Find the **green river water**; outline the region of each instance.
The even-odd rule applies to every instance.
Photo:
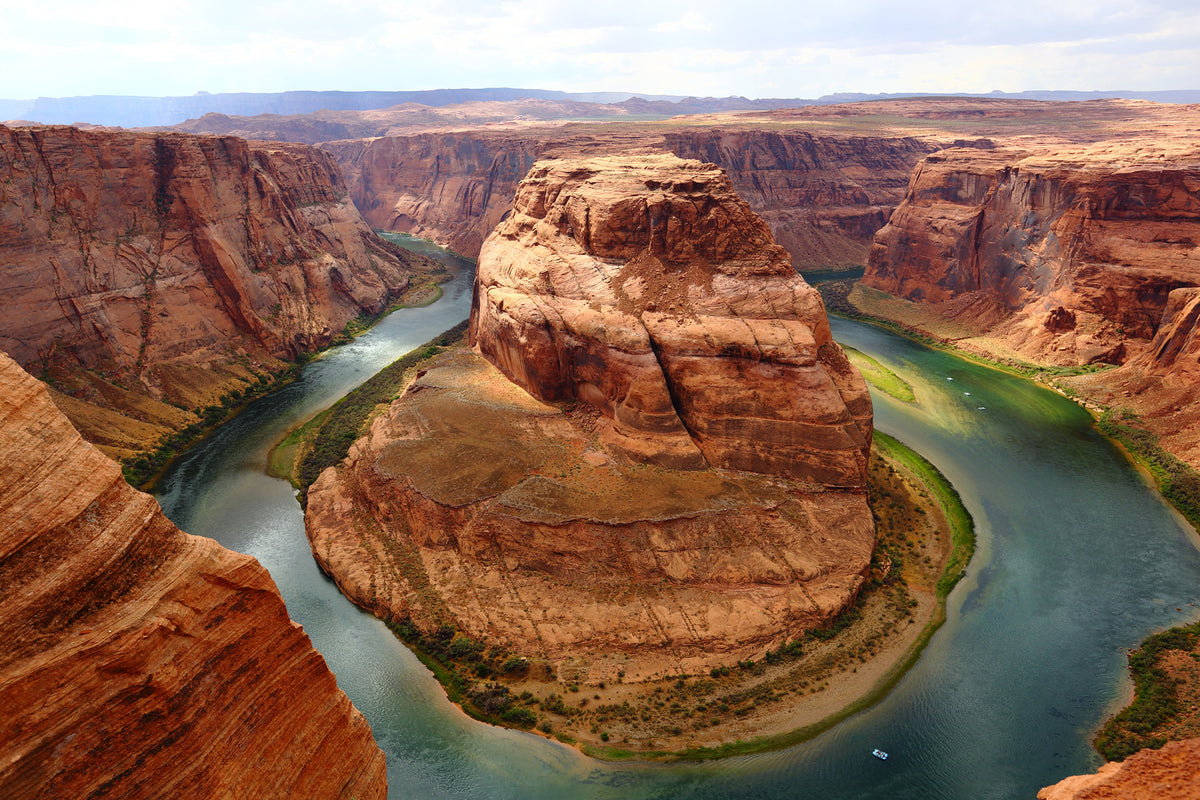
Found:
[[[450,705],[434,679],[380,622],[349,604],[314,564],[305,538],[301,510],[289,484],[265,475],[266,453],[287,429],[329,404],[394,359],[467,316],[473,265],[411,240],[406,245],[444,259],[458,274],[438,304],[396,312],[360,338],[307,365],[299,382],[255,403],[180,460],[159,485],[158,497],[168,515],[183,529],[255,556],[271,571],[293,618],[302,624],[350,697],[367,718],[388,758],[390,798],[477,798],[1033,798],[1040,787],[1100,764],[1088,741],[1097,725],[1127,699],[1126,651],[1153,631],[1198,618],[1195,601],[1200,562],[1195,536],[1118,450],[1094,431],[1088,414],[1069,401],[1030,382],[938,352],[870,325],[833,319],[836,338],[885,364],[916,387],[917,402],[908,406],[876,392],[876,426],[921,452],[951,479],[976,521],[979,540],[975,558],[948,603],[948,619],[912,670],[883,701],[809,742],[785,750],[698,764],[607,764],[535,736],[476,723]],[[892,753],[886,763],[870,757],[875,746]]]

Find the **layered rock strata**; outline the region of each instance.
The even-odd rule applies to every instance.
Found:
[[[828,621],[855,598],[869,566],[875,532],[864,489],[865,459],[871,436],[871,408],[864,383],[831,339],[820,299],[789,267],[786,255],[715,167],[666,155],[540,162],[521,185],[513,211],[489,239],[480,258],[471,329],[480,354],[460,350],[438,357],[372,425],[341,466],[327,469],[309,491],[306,524],[315,557],[354,601],[386,618],[407,618],[426,631],[447,623],[479,641],[552,662],[559,677],[588,681],[639,680],[728,666]]]
[[[1185,412],[1194,399],[1197,365],[1195,292],[1200,285],[1200,149],[1195,141],[1149,139],[1124,146],[1109,144],[1051,152],[951,149],[926,158],[914,174],[906,197],[875,240],[863,284],[932,308],[938,315],[965,323],[979,335],[965,342],[996,355],[1058,365],[1125,364],[1120,370],[1071,380],[1083,392],[1107,404],[1131,405],[1160,421],[1163,435],[1178,436],[1191,428]],[[1173,449],[1200,466],[1200,441],[1194,436]]]
[[[674,468],[719,467],[782,475],[828,485],[863,487],[871,432],[871,406],[864,382],[833,341],[819,294],[798,277],[763,221],[737,196],[724,173],[716,166],[665,155],[546,162],[535,166],[519,187],[512,211],[490,236],[479,259],[472,313],[471,341],[512,380],[543,401],[582,400],[602,410],[610,445],[637,460]]]
[[[509,209],[516,186],[537,159],[578,157],[623,152],[665,152],[715,163],[726,170],[735,188],[765,220],[798,269],[864,262],[872,237],[903,196],[913,165],[937,146],[908,136],[822,136],[803,131],[743,130],[715,127],[682,131],[663,126],[610,125],[594,134],[571,133],[571,129],[490,132],[483,130],[391,136],[367,140],[324,143],[320,146],[334,153],[347,177],[353,200],[375,227],[427,236],[468,255],[477,255],[484,239]]]
[[[164,517],[155,500],[125,485],[115,464],[82,439],[51,402],[45,387],[0,353],[0,636],[5,644],[0,650],[0,794],[6,798],[295,797],[386,797],[385,762],[363,717],[351,704],[302,630],[288,619],[284,604],[266,571],[252,558],[227,551],[211,540],[184,535]]]
[[[0,347],[29,369],[56,377],[58,384],[81,400],[164,430],[176,427],[180,409],[206,406],[231,387],[240,387],[302,353],[324,346],[357,315],[378,313],[408,283],[415,259],[377,237],[354,208],[335,162],[327,153],[302,145],[251,143],[234,138],[39,127],[0,128],[0,293],[7,311],[0,319]],[[139,395],[163,402],[166,408],[140,402]],[[103,443],[120,456],[120,442]]]

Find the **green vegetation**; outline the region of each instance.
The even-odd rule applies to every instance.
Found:
[[[1178,458],[1164,450],[1159,444],[1157,435],[1150,431],[1133,411],[1126,408],[1115,407],[1107,410],[1100,417],[1098,427],[1101,432],[1120,443],[1143,465],[1150,471],[1157,483],[1161,493],[1193,526],[1200,530],[1200,473]]]
[[[390,621],[388,625],[399,638],[405,642],[444,687],[449,699],[460,706],[472,717],[490,723],[530,729],[537,723],[539,716],[532,708],[537,702],[530,692],[515,696],[509,688],[488,679],[498,674],[521,675],[530,671],[530,664],[526,659],[514,656],[501,649],[490,648],[483,642],[471,639],[446,623],[430,634],[424,634],[408,618]],[[556,713],[569,713],[570,709],[562,710],[547,707],[555,698],[562,707],[562,699],[552,694],[549,701],[542,701],[541,706]]]
[[[243,389],[235,389],[221,395],[217,402],[195,411],[199,419],[161,439],[153,450],[124,460],[121,465],[124,478],[129,484],[148,491],[162,473],[178,455],[201,439],[217,426],[232,417],[246,403],[290,383],[298,376],[299,364],[288,366],[276,373],[259,375]]]
[[[340,400],[332,407],[319,425],[305,431],[305,435],[311,437],[309,447],[295,472],[294,481],[303,498],[308,488],[326,467],[336,464],[346,457],[352,443],[364,433],[371,414],[378,405],[391,402],[399,396],[405,385],[407,371],[419,363],[439,353],[458,342],[465,334],[468,322],[464,321],[394,362]]]
[[[944,619],[944,603],[950,592],[965,573],[965,568],[974,554],[975,542],[974,522],[953,485],[934,465],[918,453],[887,434],[877,431],[874,435],[874,446],[892,459],[902,464],[918,477],[931,493],[945,515],[952,534],[951,552],[936,587],[936,596],[941,607],[940,614]]]
[[[1170,651],[1181,651],[1195,658],[1194,651],[1200,636],[1200,623],[1174,628],[1150,637],[1143,642],[1140,648],[1129,656],[1130,671],[1135,685],[1135,700],[1108,722],[1094,740],[1095,747],[1108,761],[1122,760],[1143,748],[1161,748],[1169,739],[1164,730],[1180,716],[1182,710],[1177,695],[1178,681],[1168,675],[1161,667],[1162,658]]]
[[[870,356],[846,345],[842,345],[843,350],[851,361],[869,383],[881,391],[901,401],[910,403],[915,402],[915,395],[912,386],[889,368]]]

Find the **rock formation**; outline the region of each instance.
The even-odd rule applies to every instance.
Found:
[[[929,306],[942,316],[966,323],[979,335],[963,343],[996,355],[1058,365],[1125,364],[1120,370],[1070,380],[1080,392],[1105,404],[1131,405],[1154,419],[1170,448],[1200,467],[1200,438],[1185,411],[1196,398],[1197,357],[1195,296],[1200,283],[1200,140],[1150,137],[1119,146],[1111,143],[1051,151],[950,149],[926,158],[914,173],[907,196],[875,239],[863,284]]]
[[[1200,754],[1200,738],[1167,743],[1159,750],[1145,749],[1123,761],[1106,764],[1097,773],[1069,777],[1052,786],[1044,788],[1036,794],[1039,800],[1145,800],[1150,797],[1159,800],[1192,800],[1200,795],[1200,771],[1196,767]]]
[[[710,466],[782,475],[827,485],[864,486],[872,407],[863,382],[832,339],[819,295],[794,273],[787,255],[717,167],[666,155],[551,162],[535,166],[519,187],[513,209],[488,240],[478,262],[471,336],[481,352],[524,390],[544,401],[581,400],[598,407],[612,426],[604,428],[609,445],[637,460],[683,469]]]
[[[84,441],[52,404],[45,387],[0,353],[0,631],[0,743],[0,794],[6,798],[295,797],[386,797],[385,762],[366,722],[336,685],[336,680],[299,626],[291,622],[269,574],[252,558],[227,551],[211,540],[186,535],[169,523],[153,499],[128,487],[114,463]]]
[[[676,155],[718,164],[729,176],[735,189],[769,225],[778,243],[788,251],[797,270],[862,265],[866,260],[873,236],[884,224],[904,194],[914,165],[938,146],[926,140],[901,135],[823,135],[801,130],[759,130],[715,127],[707,130],[691,128],[664,133],[665,148]]]
[[[428,236],[472,257],[510,207],[516,185],[538,158],[566,158],[631,151],[665,152],[715,163],[726,170],[737,192],[768,222],[778,242],[790,252],[796,268],[863,262],[873,235],[903,195],[911,168],[936,145],[909,137],[819,136],[805,131],[711,128],[678,130],[665,123],[660,127],[612,125],[584,134],[571,128],[414,134],[367,140],[324,143],[322,147],[334,153],[347,177],[353,199],[373,226]]]
[[[164,433],[190,418],[187,410],[213,403],[221,393],[281,367],[280,361],[325,345],[356,315],[377,313],[407,284],[416,260],[376,237],[352,205],[335,162],[326,153],[301,145],[248,143],[240,139],[40,127],[13,129],[0,127],[0,288],[7,312],[0,318],[0,347],[29,369],[53,376],[60,387],[95,406],[124,413],[126,426],[148,425]],[[103,437],[112,420],[88,420],[78,404],[65,403],[69,413],[111,454],[121,456],[137,446]]]
[[[557,674],[594,682],[700,672],[749,657],[830,619],[856,597],[870,561],[875,533],[863,486],[872,417],[865,384],[832,341],[820,298],[790,268],[786,255],[714,166],[660,155],[539,162],[520,186],[514,208],[481,252],[471,330],[481,355],[460,350],[438,357],[370,428],[341,466],[327,469],[309,491],[306,524],[316,558],[353,600],[383,617],[407,617],[426,631],[448,623],[478,640],[553,662]]]

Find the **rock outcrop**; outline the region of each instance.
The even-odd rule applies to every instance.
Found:
[[[0,794],[6,798],[295,797],[386,797],[385,762],[366,722],[337,686],[334,677],[301,629],[288,619],[284,604],[266,571],[252,558],[227,551],[211,540],[186,535],[169,523],[153,499],[128,487],[115,464],[83,440],[51,402],[45,387],[0,353],[0,636],[5,644],[0,650]]]
[[[901,135],[822,135],[800,130],[756,130],[715,127],[707,130],[691,128],[664,133],[665,148],[676,155],[717,164],[727,173],[736,190],[769,225],[778,243],[788,251],[797,270],[865,264],[873,236],[884,224],[905,193],[914,165],[938,146],[929,141]]]
[[[366,219],[375,227],[427,236],[473,257],[510,206],[517,185],[537,159],[568,158],[625,152],[660,152],[712,162],[725,169],[739,194],[768,222],[777,240],[791,255],[796,269],[864,262],[872,237],[903,196],[913,165],[937,146],[908,136],[822,136],[803,131],[745,129],[717,127],[681,130],[666,123],[659,126],[608,125],[592,133],[576,133],[572,127],[494,132],[483,130],[405,135],[358,141],[328,142],[320,145],[334,154],[347,177],[351,194]]]
[[[714,166],[659,155],[541,162],[521,184],[514,207],[481,252],[471,329],[481,355],[461,350],[438,357],[370,428],[341,466],[327,469],[309,491],[306,524],[315,557],[354,601],[386,618],[407,618],[426,631],[448,624],[478,640],[552,663],[558,676],[568,680],[632,681],[728,666],[828,621],[852,601],[864,581],[875,539],[864,488],[864,462],[871,436],[871,408],[864,382],[831,339],[820,298],[790,268],[786,255]]]
[[[1069,777],[1052,786],[1044,788],[1036,794],[1039,800],[1145,800],[1150,797],[1159,800],[1192,800],[1200,795],[1200,772],[1196,766],[1200,753],[1200,739],[1189,739],[1169,743],[1157,750],[1145,749],[1123,761],[1106,764],[1095,774]]]
[[[907,196],[875,241],[863,284],[923,305],[975,332],[963,345],[999,356],[1056,365],[1121,364],[1121,368],[1067,380],[1080,394],[1106,405],[1127,405],[1145,415],[1170,450],[1200,467],[1200,433],[1195,432],[1198,365],[1196,292],[1200,284],[1200,139],[1178,135],[1050,151],[950,149],[928,157],[915,171]]]
[[[489,238],[480,257],[472,313],[472,339],[482,353],[529,393],[545,401],[581,400],[597,407],[611,424],[605,431],[610,446],[637,460],[683,469],[711,466],[781,475],[827,485],[863,487],[871,433],[871,406],[864,382],[833,342],[819,295],[796,275],[785,252],[716,166],[665,155],[551,161],[536,165],[518,189],[512,211]]]
[[[0,347],[22,364],[94,406],[124,413],[128,424],[142,423],[166,431],[186,423],[187,411],[216,401],[218,396],[279,368],[280,362],[325,345],[357,315],[377,313],[408,284],[416,259],[376,237],[352,205],[334,159],[324,152],[302,145],[251,143],[235,138],[81,130],[67,127],[0,128],[0,293],[7,311],[0,319]],[[107,423],[89,420],[68,402],[67,412],[112,455],[124,455],[123,442],[102,440]]]
[[[1200,283],[1197,243],[1200,239],[1200,160],[1163,163],[1156,158],[1099,148],[1055,154],[1007,150],[950,149],[926,158],[914,173],[907,196],[875,239],[864,283],[905,299],[965,309],[970,306],[1003,319],[989,333],[1032,358],[1063,364],[1123,361],[1126,349],[1142,349],[1156,333],[1172,290]]]

